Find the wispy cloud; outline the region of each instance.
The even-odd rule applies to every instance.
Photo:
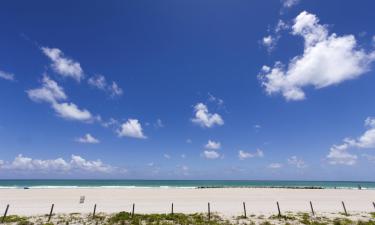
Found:
[[[44,75],[42,80],[42,84],[40,88],[31,89],[26,91],[26,92],[31,100],[37,102],[48,102],[55,111],[58,116],[68,120],[74,120],[86,122],[91,122],[95,119],[89,111],[85,109],[80,109],[77,105],[73,103],[65,102],[67,100],[67,96],[65,93],[63,88],[58,85],[55,81],[51,79],[46,75]]]
[[[154,122],[154,127],[157,128],[163,128],[165,125],[161,119],[157,119],[155,123]]]
[[[362,157],[366,158],[369,162],[374,163],[375,163],[375,155],[363,154],[362,153]]]
[[[208,93],[208,101],[211,102],[215,103],[220,107],[224,106],[224,100],[211,94],[212,93]]]
[[[369,117],[365,121],[365,126],[367,129],[362,135],[357,138],[353,139],[348,137],[344,139],[342,144],[337,145],[333,145],[330,149],[328,156],[327,154],[327,158],[331,164],[335,164],[354,165],[358,159],[357,155],[349,153],[348,151],[350,148],[369,149],[375,149],[375,118]]]
[[[285,8],[290,8],[296,5],[301,1],[299,0],[281,0],[282,6]]]
[[[120,88],[116,82],[112,81],[112,83],[108,83],[106,79],[103,75],[98,74],[89,78],[87,82],[88,82],[89,85],[98,89],[106,92],[112,97],[120,96],[123,94],[123,90]]]
[[[271,53],[276,47],[278,42],[281,37],[281,32],[285,30],[289,29],[289,27],[283,20],[279,20],[277,24],[274,28],[269,30],[269,34],[261,39],[261,44],[267,49],[268,53]]]
[[[336,145],[332,146],[330,150],[328,156],[327,154],[327,159],[328,159],[330,164],[335,165],[340,165],[338,164],[344,165],[348,165],[350,166],[356,164],[358,157],[357,155],[351,154],[347,151],[346,143],[342,145]]]
[[[219,142],[214,141],[210,140],[208,140],[208,143],[203,147],[207,148],[205,149],[216,150],[221,148],[221,143]]]
[[[70,58],[66,57],[60,49],[56,48],[54,48],[42,47],[41,49],[43,52],[52,62],[51,66],[54,71],[58,74],[64,77],[69,77],[74,79],[78,81],[82,80],[84,78],[84,74],[82,69],[79,63]]]
[[[279,163],[272,163],[268,165],[268,168],[273,169],[279,169],[283,167],[283,164]]]
[[[3,79],[10,81],[15,81],[15,75],[11,73],[10,73],[0,70],[0,78]]]
[[[101,142],[96,138],[91,135],[91,134],[88,133],[86,134],[82,137],[76,138],[76,142],[87,144],[96,144]]]
[[[50,79],[47,75],[43,75],[42,81],[42,85],[40,88],[32,89],[26,91],[30,99],[36,102],[46,102],[51,103],[51,104],[61,100],[66,100],[67,98],[63,88],[58,85],[54,80]]]
[[[239,150],[238,153],[238,157],[240,160],[244,160],[250,158],[259,157],[263,157],[264,155],[263,151],[261,149],[257,149],[255,153],[247,152],[243,150]]]
[[[307,165],[304,160],[301,160],[303,159],[296,157],[298,156],[291,156],[291,157],[287,159],[288,164],[296,167],[300,169],[308,167],[307,166]]]
[[[56,112],[58,116],[68,120],[73,120],[82,121],[91,122],[94,118],[91,113],[87,110],[78,108],[78,106],[73,103],[54,103],[53,102],[52,107]]]
[[[202,155],[203,155],[204,158],[209,159],[216,159],[221,157],[220,153],[214,150],[204,150]]]

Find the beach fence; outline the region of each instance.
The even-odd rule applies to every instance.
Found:
[[[311,200],[310,202],[310,206],[312,215],[315,216],[315,214],[313,206]]]
[[[246,209],[246,205],[244,201],[243,203],[243,208],[244,214],[244,218],[247,218]]]
[[[92,214],[93,218],[95,218],[96,210],[97,205],[95,204],[94,203],[93,216]]]
[[[52,216],[53,211],[54,207],[54,204],[52,204],[48,218],[48,222],[49,222]]]
[[[6,217],[8,212],[9,206],[9,204],[7,204],[4,214],[2,218],[1,223],[4,223]]]
[[[132,211],[131,215],[132,219],[134,217],[135,203],[133,203],[132,207]]]
[[[11,205],[7,204],[3,215],[0,222],[2,223],[6,222],[6,219],[10,206]],[[207,204],[207,218],[210,222],[211,218],[211,204],[209,201]],[[48,214],[48,222],[50,221],[53,215],[55,204],[53,203]],[[282,213],[279,201],[276,201],[277,211],[277,213],[278,217],[282,217]],[[344,202],[345,201],[341,201],[342,209],[343,209],[343,213],[345,216],[349,216],[346,206]],[[243,218],[247,218],[247,214],[246,203],[242,201],[243,214]],[[311,213],[314,217],[316,215],[316,211],[315,211],[311,200],[309,202]],[[92,215],[92,218],[95,219],[95,217],[97,209],[97,204],[94,204]],[[135,212],[135,203],[132,204],[131,213],[131,218],[134,218]],[[170,214],[174,216],[174,204],[173,202],[171,203]],[[375,202],[372,202],[372,205],[375,213]]]
[[[208,201],[208,220],[212,219],[211,218],[211,213],[210,204]]]

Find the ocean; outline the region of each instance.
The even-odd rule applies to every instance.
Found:
[[[71,180],[66,179],[62,180],[0,180],[0,189],[23,188],[101,188],[211,188],[234,187],[238,187],[259,188],[263,187],[278,188],[314,188],[331,189],[335,188],[342,189],[356,189],[360,187],[363,189],[375,189],[375,182],[343,181],[268,181],[246,180]]]

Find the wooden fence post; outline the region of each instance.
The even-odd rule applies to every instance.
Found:
[[[243,203],[244,217],[245,218],[247,218],[246,209],[246,205],[244,201]]]
[[[97,205],[95,203],[93,211],[93,220],[95,218],[96,210]]]
[[[211,216],[210,208],[210,204],[208,201],[208,220],[210,220]]]
[[[51,209],[49,214],[48,221],[49,222],[52,216],[53,211],[54,207],[54,204],[52,204]]]
[[[310,204],[312,215],[315,216],[315,214],[312,203],[310,200]]]
[[[277,201],[278,215],[280,217],[281,217],[281,213],[278,201]]]
[[[342,205],[346,216],[348,216],[348,215],[344,202],[342,200]]]
[[[174,212],[174,204],[172,202],[171,207],[171,213],[173,216]]]
[[[135,205],[133,202],[132,208],[132,212],[131,217],[133,218],[134,217],[134,213]]]
[[[9,204],[7,204],[3,217],[1,223],[3,223],[4,222],[7,215],[8,210],[9,208]]]
[[[374,210],[375,208],[375,202],[373,202]]]

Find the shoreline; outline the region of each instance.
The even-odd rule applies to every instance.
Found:
[[[337,189],[342,190],[375,190],[375,187],[333,187],[311,186],[126,186],[122,185],[118,186],[114,186],[110,185],[106,186],[70,186],[65,186],[0,186],[0,190],[9,189],[303,189],[314,190],[312,189],[335,190]]]
[[[271,181],[273,180],[108,180],[78,179],[74,180],[68,179],[47,179],[43,180],[39,179],[19,180],[0,180],[0,189],[17,189],[28,188],[32,189],[41,188],[51,189],[70,188],[106,188],[110,189],[119,188],[166,188],[196,189],[237,188],[270,188],[299,189],[375,189],[375,182],[367,181],[297,181],[287,180],[283,181],[277,180]]]

